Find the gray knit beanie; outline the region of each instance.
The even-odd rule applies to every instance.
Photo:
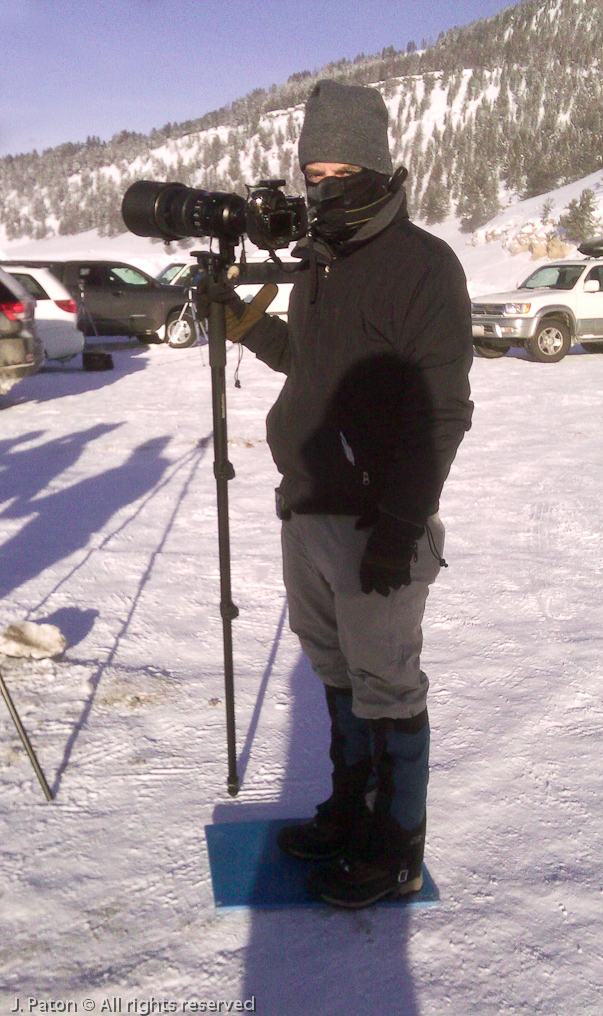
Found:
[[[388,140],[388,111],[381,94],[375,88],[342,84],[329,78],[317,82],[305,105],[305,118],[298,146],[299,163],[302,168],[313,162],[329,162],[353,165],[390,175],[393,169]]]

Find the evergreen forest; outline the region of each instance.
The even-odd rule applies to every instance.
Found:
[[[285,178],[289,193],[303,193],[303,182],[296,158],[296,144],[303,118],[303,104],[317,79],[329,76],[348,83],[378,85],[389,108],[394,163],[409,167],[408,189],[412,215],[432,225],[453,212],[459,216],[463,229],[470,233],[488,221],[510,198],[535,196],[588,175],[603,166],[603,0],[525,0],[491,18],[443,33],[433,44],[409,42],[402,51],[389,47],[376,55],[361,55],[314,70],[295,73],[283,84],[256,90],[229,105],[187,123],[169,123],[147,135],[122,131],[106,142],[97,137],[0,159],[0,223],[8,239],[78,233],[96,227],[103,236],[124,232],[120,209],[123,192],[136,179],[178,180],[192,186],[245,193],[245,186],[268,176]]]

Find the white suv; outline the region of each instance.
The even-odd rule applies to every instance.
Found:
[[[5,395],[17,381],[38,371],[44,360],[42,343],[37,333],[34,318],[35,303],[26,290],[12,277],[0,268],[0,395]]]
[[[84,346],[84,335],[76,327],[77,305],[63,284],[46,268],[38,267],[5,265],[4,270],[16,279],[36,301],[35,316],[38,332],[43,344],[46,358],[61,361],[69,360],[82,351]]]
[[[590,352],[603,352],[603,259],[587,258],[583,260],[554,262],[537,268],[515,291],[490,294],[474,299],[472,303],[472,317],[474,346],[478,355],[489,357],[503,356],[511,346],[523,346],[531,359],[543,362],[557,362],[565,356],[573,343],[581,343],[584,349]]]

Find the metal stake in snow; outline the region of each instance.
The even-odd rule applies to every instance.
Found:
[[[46,797],[47,801],[51,801],[53,796],[36,756],[13,702],[1,672],[0,673],[0,689],[20,737],[29,757],[37,777]]]
[[[227,790],[231,796],[237,796],[239,789],[237,770],[232,635],[232,620],[238,616],[239,610],[232,601],[231,583],[229,523],[227,482],[235,477],[234,469],[228,458],[225,369],[226,365],[226,341],[225,312],[223,304],[212,302],[209,315],[208,338],[212,387],[214,461],[214,472],[217,488],[218,533],[221,601],[220,606],[223,628],[225,693],[228,766]],[[225,280],[228,266],[234,262],[234,247],[220,242],[220,256],[200,252],[196,255],[212,272],[215,281]]]

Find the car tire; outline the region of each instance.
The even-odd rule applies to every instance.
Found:
[[[581,344],[585,352],[590,353],[603,353],[603,342],[582,342]]]
[[[571,346],[571,335],[567,324],[560,318],[551,317],[540,322],[535,333],[532,337],[525,340],[525,348],[529,358],[534,361],[546,363],[551,362],[557,362],[564,358]]]
[[[482,342],[478,342],[474,341],[474,350],[476,355],[483,358],[502,358],[511,347],[502,348],[489,345],[487,339]]]
[[[186,313],[181,317],[181,311],[172,311],[168,317],[166,323],[166,341],[171,348],[187,348],[195,344],[197,338],[194,323],[191,315]]]

